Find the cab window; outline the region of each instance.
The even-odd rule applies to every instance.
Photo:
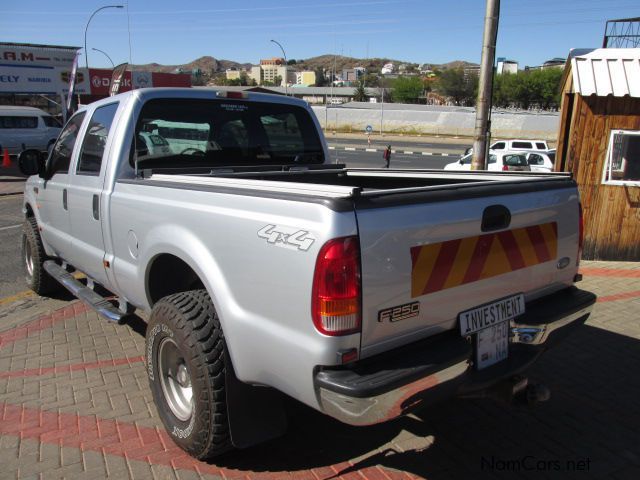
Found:
[[[83,142],[77,169],[77,174],[93,175],[98,176],[100,171],[107,140],[112,123],[118,107],[118,103],[113,103],[96,109],[88,126]]]
[[[47,170],[51,176],[58,173],[68,173],[69,166],[75,143],[86,112],[81,112],[72,117],[61,132],[59,137],[53,148],[52,152],[47,165]]]

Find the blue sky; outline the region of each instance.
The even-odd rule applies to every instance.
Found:
[[[131,37],[131,60],[136,63],[182,64],[205,55],[255,64],[262,58],[279,55],[279,49],[268,40],[273,38],[283,44],[289,58],[299,59],[329,53],[358,57],[385,57],[420,63],[441,63],[455,60],[480,61],[485,0],[325,0],[244,0],[240,2],[216,1],[122,0],[129,9],[100,11],[92,20],[87,37],[90,66],[105,67],[110,64],[103,54],[90,50],[96,48],[106,51],[116,64],[129,60],[128,23]],[[553,57],[566,57],[570,48],[601,46],[606,19],[640,16],[640,1],[633,0],[502,0],[497,55],[517,60],[522,68],[526,65],[537,65]],[[4,0],[0,6],[0,41],[82,46],[85,26],[91,12],[111,1],[29,0]]]

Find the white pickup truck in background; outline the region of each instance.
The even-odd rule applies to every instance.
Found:
[[[285,394],[351,425],[369,425],[393,419],[419,406],[455,395],[483,395],[507,385],[510,394],[529,393],[533,399],[543,397],[522,374],[544,351],[587,319],[596,296],[576,288],[583,230],[576,183],[568,175],[519,172],[457,172],[424,170],[350,169],[332,163],[320,127],[307,104],[289,97],[189,89],[140,89],[91,104],[70,118],[46,162],[39,152],[27,151],[19,159],[24,172],[32,175],[25,187],[23,252],[29,286],[42,295],[62,284],[109,320],[122,322],[136,308],[150,312],[146,345],[148,379],[162,421],[175,442],[196,458],[205,458],[281,435],[287,426],[280,395]],[[84,283],[70,274],[73,268],[87,275]]]

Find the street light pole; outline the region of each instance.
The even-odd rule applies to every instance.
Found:
[[[125,8],[121,5],[109,5],[98,8],[94,11],[89,18],[85,27],[84,38],[84,43],[85,57],[87,72],[89,68],[88,60],[87,41],[87,33],[89,25],[92,19],[99,11],[110,8],[116,8],[120,9]]]
[[[286,54],[284,49],[280,43],[272,39],[271,42],[274,43],[279,46],[282,51],[284,57],[285,63],[285,77],[284,81],[285,85],[285,95],[288,95],[287,82],[288,84],[288,67]]]
[[[101,53],[107,57],[107,58],[110,62],[112,66],[112,69],[115,68],[115,64],[114,63],[108,54],[102,50],[96,48],[92,48],[92,50],[97,51]]]

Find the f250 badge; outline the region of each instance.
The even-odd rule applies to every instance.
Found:
[[[315,241],[315,239],[308,231],[302,230],[293,231],[293,229],[285,227],[281,227],[274,225],[267,225],[257,232],[258,237],[267,240],[267,243],[284,248],[295,249],[303,251],[307,251]]]
[[[420,311],[420,302],[414,302],[385,309],[378,312],[378,322],[386,322],[384,321],[396,322],[418,316]]]

